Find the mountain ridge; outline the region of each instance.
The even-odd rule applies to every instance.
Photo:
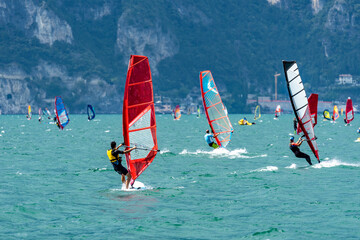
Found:
[[[360,4],[353,0],[334,0],[330,1],[312,0],[301,2],[290,0],[227,1],[222,3],[200,0],[196,2],[164,0],[153,2],[102,0],[89,1],[51,0],[47,1],[33,0],[20,1],[0,0],[0,89],[0,108],[3,113],[24,113],[28,104],[38,107],[47,107],[55,95],[62,95],[66,105],[74,112],[85,112],[87,104],[92,104],[99,113],[120,113],[128,60],[130,54],[145,55],[149,57],[154,83],[155,93],[176,99],[185,98],[190,89],[199,85],[199,71],[211,70],[220,91],[226,93],[226,104],[230,112],[246,112],[251,109],[246,104],[247,94],[253,94],[270,96],[274,91],[273,76],[275,72],[281,72],[278,93],[286,93],[281,60],[297,60],[304,81],[311,92],[321,92],[325,86],[332,85],[339,74],[348,73],[358,76],[360,71],[356,63],[360,61],[360,55],[357,47],[360,43]]]

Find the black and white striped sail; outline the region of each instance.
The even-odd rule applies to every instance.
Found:
[[[288,90],[293,109],[296,117],[301,128],[307,139],[307,141],[316,158],[319,159],[318,153],[318,149],[310,112],[309,107],[308,100],[299,72],[298,67],[295,61],[283,61],[284,70],[286,78]]]

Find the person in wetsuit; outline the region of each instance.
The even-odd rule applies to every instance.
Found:
[[[294,117],[293,122],[293,126],[295,134],[297,132],[298,124],[296,117]]]
[[[206,142],[207,142],[209,146],[214,148],[215,149],[219,147],[214,141],[214,138],[218,136],[219,134],[220,133],[214,134],[216,135],[210,134],[209,130],[206,130],[206,134],[204,136]]]
[[[112,142],[111,143],[111,149],[107,150],[107,154],[109,159],[112,164],[115,171],[121,175],[121,178],[122,182],[126,184],[126,189],[128,189],[131,178],[130,172],[121,164],[122,158],[119,154],[124,155],[122,154],[128,153],[137,148],[136,147],[136,146],[127,150],[124,151],[118,150],[119,148],[125,144],[123,143],[116,147],[116,142],[114,141]],[[125,181],[125,176],[127,177],[126,182]]]
[[[56,117],[54,117],[54,121],[60,130],[60,125]]]
[[[290,149],[295,155],[298,158],[305,158],[307,162],[311,165],[312,165],[311,159],[310,156],[302,152],[301,152],[299,148],[304,140],[300,137],[298,141],[295,144],[294,140],[294,136],[291,136],[290,139],[290,146],[289,144]]]

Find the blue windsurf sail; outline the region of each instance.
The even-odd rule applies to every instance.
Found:
[[[95,111],[93,107],[91,106],[93,105],[88,105],[87,108],[88,120],[91,120],[95,118]]]
[[[62,129],[68,124],[70,120],[69,119],[68,114],[62,99],[60,96],[56,96],[58,97],[55,97],[55,108],[56,118],[60,128]]]
[[[230,142],[232,134],[234,130],[231,123],[229,119],[227,110],[220,97],[219,93],[212,75],[210,71],[201,71],[200,74],[200,84],[203,102],[204,108],[208,122],[210,126],[213,133],[219,135],[215,139],[218,145],[225,148]]]

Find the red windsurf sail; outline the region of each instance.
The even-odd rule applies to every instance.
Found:
[[[157,154],[158,148],[156,133],[156,122],[154,104],[153,89],[151,73],[148,57],[144,56],[131,55],[129,63],[124,94],[123,113],[123,135],[126,148],[127,149],[137,145],[138,149],[126,154],[127,166],[131,174],[131,185],[151,163]]]
[[[317,118],[318,100],[318,94],[311,94],[309,98],[308,99],[309,109],[313,125],[314,128],[317,123]],[[299,125],[298,123],[297,134],[300,134],[302,131]]]
[[[347,100],[345,113],[346,115],[346,121],[348,125],[354,118],[354,114],[352,101],[350,97]]]

